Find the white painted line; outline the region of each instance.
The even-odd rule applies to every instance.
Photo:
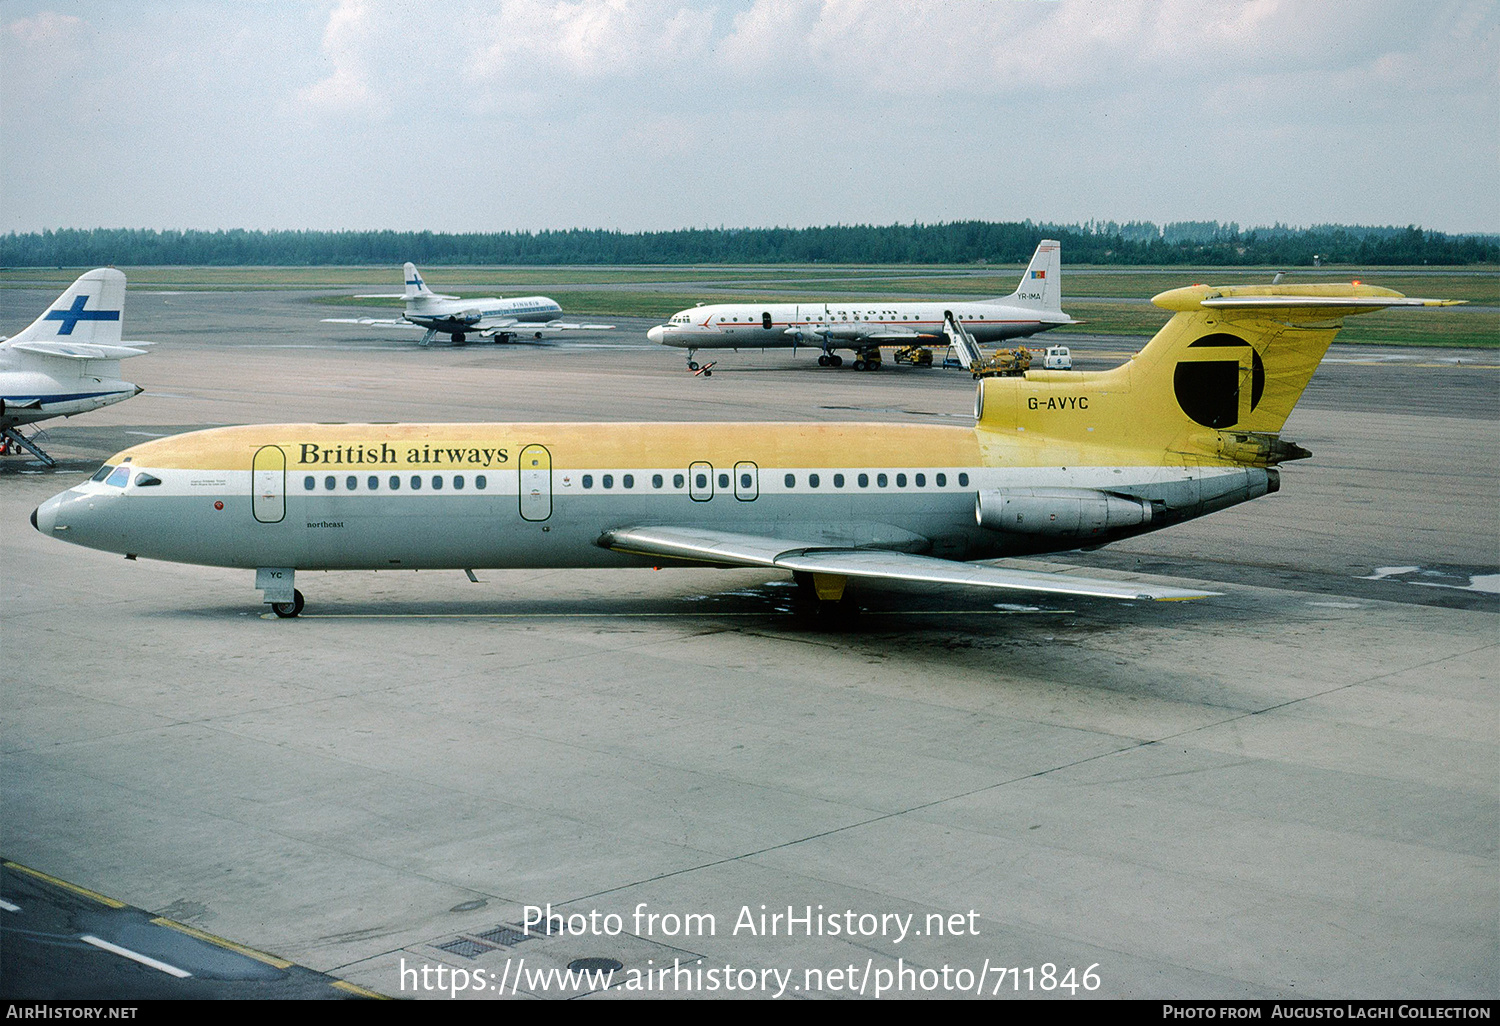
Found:
[[[178,978],[189,978],[192,974],[179,968],[103,940],[92,935],[83,935],[80,939],[87,943],[158,970]]]
[[[0,909],[10,912],[17,912],[21,910],[20,907],[2,899],[0,899]]]

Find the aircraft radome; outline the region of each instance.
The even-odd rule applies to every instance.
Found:
[[[1060,243],[1054,240],[1041,241],[1015,292],[1008,296],[974,302],[896,302],[874,299],[848,299],[787,304],[724,304],[702,305],[675,313],[666,324],[654,327],[647,332],[650,341],[687,350],[688,368],[699,371],[694,353],[706,349],[755,349],[808,347],[820,349],[819,366],[841,366],[844,360],[834,350],[853,350],[855,370],[877,370],[882,364],[881,347],[898,347],[897,362],[932,363],[931,345],[954,341],[967,333],[970,342],[991,342],[1027,336],[1076,322],[1061,310]]]
[[[538,296],[503,299],[497,297],[470,299],[432,293],[413,263],[404,264],[405,290],[403,294],[370,294],[353,297],[367,299],[403,298],[406,303],[404,314],[398,319],[354,318],[324,318],[325,323],[395,326],[426,329],[421,345],[428,345],[438,333],[447,333],[455,344],[463,344],[470,334],[505,342],[524,337],[538,338],[563,332],[613,329],[614,325],[568,323],[561,320],[562,309],[553,299]]]
[[[840,601],[848,578],[882,578],[1126,599],[1184,599],[1204,592],[1023,571],[969,561],[1095,546],[1175,524],[1279,490],[1278,463],[1310,455],[1278,434],[1346,315],[1400,305],[1448,305],[1356,284],[1178,288],[1153,299],[1175,314],[1140,353],[1118,368],[1101,372],[1030,371],[1024,376],[980,381],[973,427],[863,423],[661,423],[289,424],[217,428],[146,442],[113,456],[91,479],[45,501],[32,515],[33,526],[52,538],[135,557],[251,569],[273,612],[290,618],[303,608],[296,570],[729,566],[786,569],[824,604]]]
[[[38,318],[16,336],[0,341],[0,427],[5,451],[26,450],[50,467],[55,462],[35,441],[22,435],[17,426],[57,417],[69,417],[128,399],[144,390],[120,378],[120,360],[146,352],[133,346],[150,345],[144,342],[121,343],[126,277],[117,269],[101,268],[84,273]]]

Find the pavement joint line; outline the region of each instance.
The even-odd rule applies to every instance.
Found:
[[[153,924],[169,928],[203,941],[248,957],[279,969],[292,968],[295,963],[228,940],[187,925],[162,917],[157,917],[149,920]]]
[[[190,978],[192,973],[177,967],[107,941],[90,934],[80,936],[82,941],[96,947],[155,969],[178,978]]]
[[[58,887],[116,909],[123,909],[129,907],[126,903],[116,900],[42,872],[6,859],[1,865],[5,868],[20,871]]]

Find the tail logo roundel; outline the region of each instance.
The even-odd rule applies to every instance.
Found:
[[[1215,429],[1231,427],[1259,404],[1264,389],[1265,371],[1260,354],[1244,339],[1232,334],[1220,332],[1204,336],[1191,343],[1186,354],[1179,361],[1174,372],[1174,393],[1181,410],[1196,423]],[[1248,407],[1242,411],[1241,399],[1248,390]]]

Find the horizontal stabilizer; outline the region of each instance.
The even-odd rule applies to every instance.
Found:
[[[119,360],[145,354],[145,350],[119,345],[69,343],[38,341],[31,342],[19,341],[10,346],[13,350],[31,353],[47,357],[80,360]]]
[[[956,584],[1020,591],[1133,600],[1180,600],[1206,597],[1217,593],[1077,577],[1068,574],[1018,570],[981,563],[966,563],[897,551],[827,547],[807,542],[701,529],[652,526],[608,531],[599,544],[616,551],[731,566],[762,567],[822,574],[942,584]]]

